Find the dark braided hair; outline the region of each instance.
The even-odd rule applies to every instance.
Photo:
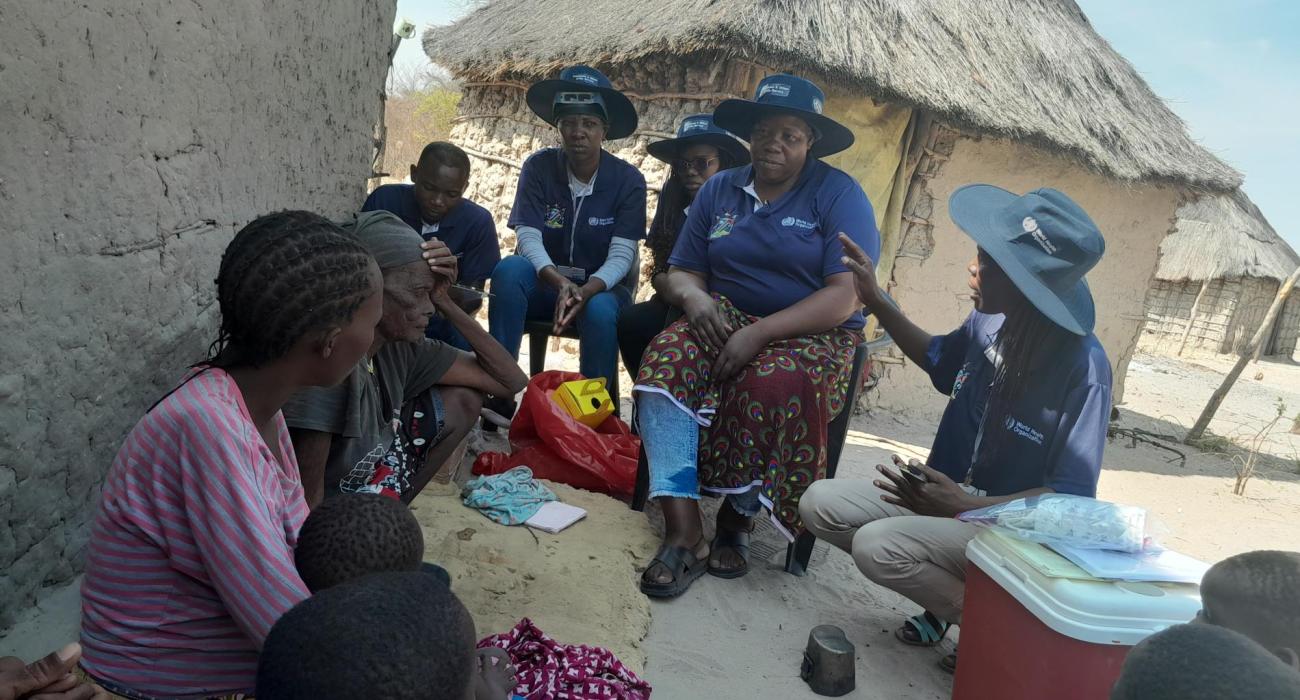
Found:
[[[260,700],[348,700],[378,698],[385,700],[456,700],[465,696],[473,681],[475,659],[474,626],[469,613],[450,588],[432,576],[418,572],[376,573],[321,591],[294,606],[273,625],[259,655],[255,696]]]
[[[1049,319],[1030,302],[1023,294],[1016,290],[1015,298],[1005,313],[1005,319],[992,346],[1001,360],[996,368],[986,411],[985,421],[1000,420],[1011,413],[1013,403],[1022,396],[1037,370],[1050,358],[1059,356],[1063,348],[1078,337]],[[990,439],[995,434],[986,432],[987,453],[977,456],[981,464],[993,463],[1005,440]],[[1005,272],[981,249],[978,253],[982,266],[1004,276]]]
[[[295,551],[295,563],[301,578],[313,593],[372,573],[419,570],[424,553],[424,539],[419,523],[405,504],[380,494],[340,494],[326,499],[313,509],[301,527]]]
[[[684,209],[692,202],[690,195],[677,175],[675,167],[670,167],[669,174],[659,194],[655,215],[650,226],[646,241],[647,247],[650,255],[652,276],[667,271],[669,258],[685,221]],[[735,161],[731,154],[722,149],[718,149],[719,172],[735,166]]]
[[[369,269],[373,258],[357,240],[320,215],[304,211],[284,211],[259,217],[239,231],[224,252],[216,281],[221,320],[219,335],[209,348],[209,357],[200,366],[226,368],[249,365],[256,367],[284,356],[299,339],[312,332],[348,322],[364,301],[370,288]]]

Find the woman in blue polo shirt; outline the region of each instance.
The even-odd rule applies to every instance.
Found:
[[[583,65],[564,69],[559,79],[542,81],[529,88],[526,101],[535,114],[558,129],[561,147],[543,149],[529,156],[522,168],[515,201],[508,223],[518,236],[517,253],[502,260],[493,272],[489,319],[490,333],[517,358],[526,320],[551,320],[555,335],[575,323],[580,337],[580,371],[585,377],[614,379],[618,353],[616,326],[619,310],[631,300],[636,277],[636,246],[645,233],[645,181],[638,169],[602,149],[603,141],[627,137],[636,130],[637,116],[632,103],[599,72]]]
[[[649,155],[670,165],[669,175],[659,195],[657,208],[646,239],[651,265],[651,284],[655,292],[651,299],[624,308],[618,319],[618,340],[625,368],[635,376],[645,349],[658,333],[681,316],[680,300],[672,299],[668,281],[668,260],[684,225],[691,204],[706,181],[718,172],[749,163],[750,155],[747,146],[733,135],[715,126],[711,113],[688,115],[679,125],[677,137],[656,142],[647,146]]]
[[[812,485],[799,505],[805,524],[818,536],[851,554],[866,577],[913,600],[927,611],[905,622],[895,633],[904,644],[934,646],[961,617],[966,569],[965,547],[979,529],[953,518],[958,513],[1037,494],[1058,493],[1095,497],[1111,405],[1112,372],[1105,352],[1093,332],[1096,309],[1084,277],[1104,253],[1104,239],[1084,210],[1060,191],[1042,188],[1021,196],[990,185],[969,185],[954,192],[949,203],[950,216],[979,246],[968,270],[974,308],[962,326],[945,336],[931,336],[887,302],[876,281],[869,256],[846,242],[859,296],[910,359],[929,374],[935,388],[949,397],[926,465],[894,457],[898,471],[879,466],[880,479],[832,479]],[[955,654],[941,662],[946,671],[955,669]]]
[[[715,175],[700,189],[669,261],[668,294],[679,301],[686,316],[660,333],[646,350],[635,387],[640,429],[650,466],[650,497],[659,499],[666,521],[665,540],[641,580],[641,590],[654,598],[677,596],[706,571],[724,579],[745,575],[752,518],[766,506],[779,530],[792,540],[799,530],[798,501],[808,485],[825,475],[827,424],[844,406],[852,354],[862,338],[863,319],[837,233],[842,233],[875,256],[880,243],[872,208],[863,190],[850,176],[818,160],[852,145],[853,133],[821,113],[825,95],[814,84],[791,75],[773,75],[760,82],[754,100],[725,100],[714,112],[715,125],[751,142],[752,164]],[[701,489],[729,496],[719,513],[715,540],[705,542],[698,504]]]

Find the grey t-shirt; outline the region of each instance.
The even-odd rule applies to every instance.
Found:
[[[325,494],[343,491],[378,490],[374,487],[388,472],[393,474],[384,487],[395,486],[420,465],[408,465],[407,446],[403,444],[402,411],[404,404],[433,387],[452,365],[459,351],[439,341],[426,339],[423,343],[388,343],[374,356],[373,373],[368,359],[363,359],[340,385],[333,387],[314,387],[298,391],[282,409],[287,425],[292,428],[332,433],[333,437],[325,471]]]

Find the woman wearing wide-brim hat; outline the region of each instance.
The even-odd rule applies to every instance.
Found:
[[[1112,375],[1106,353],[1093,332],[1096,310],[1084,276],[1101,258],[1105,245],[1100,231],[1079,204],[1055,189],[1040,189],[1021,195],[983,184],[963,186],[950,197],[949,212],[955,223],[975,241],[978,250],[968,269],[974,309],[960,328],[944,336],[931,336],[888,302],[877,284],[869,255],[845,242],[860,298],[913,363],[928,372],[935,388],[949,397],[926,464],[895,457],[896,470],[880,466],[878,479],[832,479],[815,484],[805,493],[800,508],[805,524],[818,536],[850,553],[865,576],[913,600],[927,611],[906,621],[895,633],[904,644],[934,646],[961,617],[966,566],[965,547],[979,529],[952,517],[961,512],[1047,492],[1095,497],[1110,412]],[[956,655],[948,655],[941,665],[953,671]]]
[[[630,99],[614,88],[601,72],[586,66],[573,66],[562,71],[559,78],[536,83],[527,90],[527,103],[536,115],[556,128],[561,145],[536,151],[524,162],[508,224],[518,235],[517,253],[500,261],[492,276],[492,298],[489,304],[489,332],[517,358],[526,320],[550,320],[556,334],[575,325],[580,337],[580,370],[585,377],[614,379],[617,363],[616,321],[620,309],[630,302],[639,270],[635,266],[637,242],[645,235],[645,181],[638,169],[602,149],[605,141],[629,136],[636,130],[637,116]],[[512,410],[498,400],[492,407]]]
[[[666,538],[641,580],[642,592],[655,597],[677,596],[705,571],[723,579],[747,574],[749,535],[758,512],[767,507],[777,528],[792,540],[801,528],[797,504],[807,485],[825,476],[827,423],[844,407],[851,358],[862,337],[863,319],[838,235],[842,233],[875,256],[880,239],[870,201],[854,179],[818,159],[851,146],[854,134],[822,113],[825,98],[819,87],[801,78],[780,73],[760,81],[753,100],[726,100],[713,112],[715,125],[751,142],[752,164],[719,173],[702,186],[669,260],[668,295],[686,314],[657,336],[645,353],[635,385],[639,425],[650,467],[650,497],[658,499],[665,516]],[[719,513],[716,538],[705,541],[698,502],[701,491],[729,495]]]
[[[716,126],[710,113],[688,115],[681,121],[675,138],[664,139],[646,146],[649,155],[669,165],[669,174],[659,194],[656,212],[646,239],[651,265],[651,284],[655,292],[651,298],[623,309],[618,322],[618,340],[625,368],[635,376],[645,349],[658,333],[683,314],[676,300],[668,300],[671,293],[667,282],[668,259],[684,224],[691,204],[706,181],[718,172],[750,163],[748,147],[736,136]]]

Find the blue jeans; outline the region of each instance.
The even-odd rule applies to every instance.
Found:
[[[521,345],[525,322],[535,320],[550,321],[553,317],[559,291],[540,281],[532,264],[523,256],[513,255],[502,259],[492,274],[492,296],[489,300],[489,333],[517,359]],[[630,292],[622,285],[600,293],[588,300],[575,322],[579,337],[580,373],[587,378],[605,377],[610,382],[616,377],[618,356],[617,321],[620,310],[630,302]]]
[[[698,459],[699,425],[694,417],[665,395],[655,392],[641,391],[636,393],[637,417],[649,468],[649,498],[683,498],[699,500]],[[727,494],[727,500],[737,513],[746,517],[755,517],[763,507],[759,497],[760,487],[756,485],[744,492]]]

